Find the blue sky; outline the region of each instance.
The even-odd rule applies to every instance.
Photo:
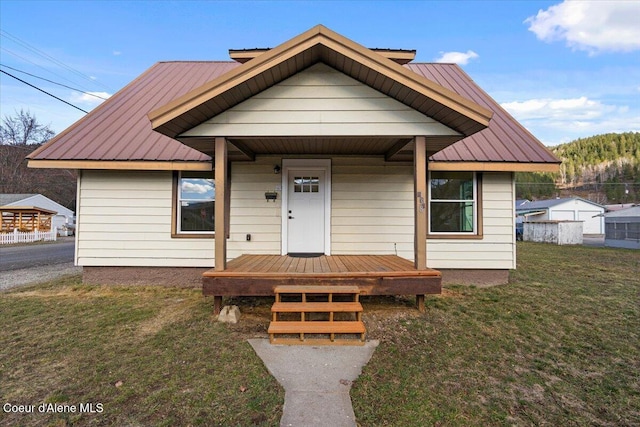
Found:
[[[0,4],[0,68],[87,111],[97,106],[101,99],[30,76],[24,72],[107,98],[156,62],[164,60],[228,60],[228,48],[274,47],[320,23],[366,47],[417,49],[416,62],[457,62],[484,89],[545,144],[552,145],[605,132],[640,131],[640,1],[447,1],[375,2],[355,1],[283,2],[149,1],[22,1],[2,0]],[[58,133],[82,117],[83,113],[5,75],[0,73],[0,116],[10,116],[20,109],[30,110],[38,119]]]

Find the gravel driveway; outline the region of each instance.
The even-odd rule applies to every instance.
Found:
[[[51,281],[63,276],[82,273],[82,267],[76,267],[71,260],[73,259],[73,238],[60,238],[57,243],[31,244],[2,248],[0,255],[3,259],[0,265],[0,291],[20,286]],[[21,262],[21,254],[26,252],[30,255],[29,262]],[[30,264],[29,269],[24,267]]]
[[[77,274],[82,273],[82,267],[78,267],[71,263],[58,264],[27,269],[4,271],[0,271],[0,291],[24,285],[46,282],[53,280],[66,275]]]

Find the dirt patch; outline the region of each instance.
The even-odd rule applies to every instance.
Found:
[[[74,283],[70,285],[60,285],[53,287],[38,287],[30,290],[8,293],[7,296],[14,298],[53,298],[57,297],[64,298],[74,298],[78,299],[89,298],[121,297],[123,288],[119,286],[92,286],[77,284],[79,277],[73,275],[69,277],[69,281]],[[155,297],[155,293],[149,293],[149,288],[129,288],[127,294],[142,298],[148,298]]]
[[[152,318],[142,322],[137,327],[136,332],[137,338],[145,338],[156,334],[166,326],[181,321],[188,319],[192,316],[193,304],[189,301],[178,300],[172,304],[167,301],[168,306],[160,310],[158,314]]]

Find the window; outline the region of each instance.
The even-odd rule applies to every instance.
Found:
[[[176,191],[177,195],[176,206],[176,233],[181,234],[212,234],[215,230],[214,214],[215,198],[215,183],[212,172],[182,172],[178,174]]]
[[[434,171],[430,173],[429,198],[429,234],[479,235],[478,213],[479,209],[478,190],[478,178],[474,172],[456,172]]]

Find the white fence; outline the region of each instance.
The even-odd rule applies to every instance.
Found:
[[[0,245],[7,244],[23,243],[27,243],[39,241],[57,241],[57,231],[55,227],[52,231],[44,232],[39,231],[29,232],[20,232],[16,230],[12,233],[0,233]]]

